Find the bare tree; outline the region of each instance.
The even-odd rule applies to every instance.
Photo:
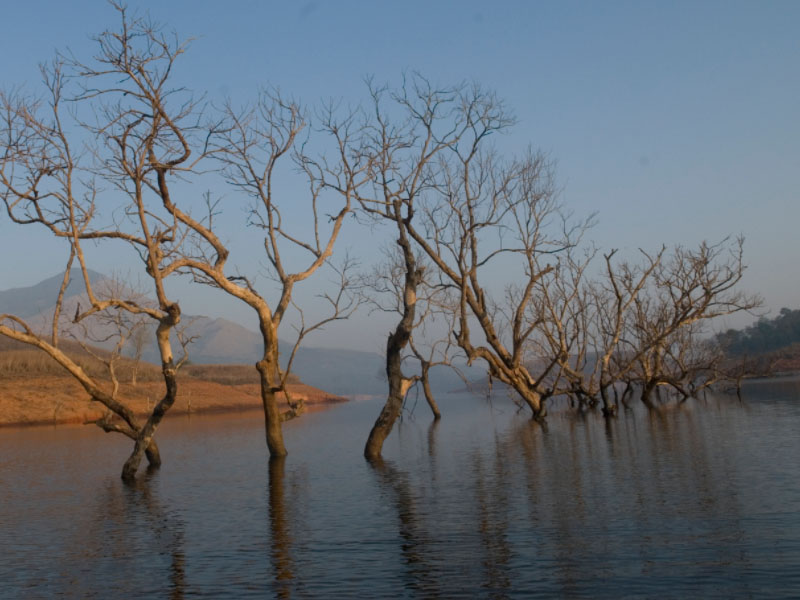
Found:
[[[332,170],[327,164],[314,163],[309,172],[317,178],[318,185],[334,190],[348,198],[353,190],[361,213],[374,224],[390,226],[397,247],[389,253],[389,262],[369,282],[373,291],[388,293],[389,308],[373,298],[373,304],[380,309],[399,313],[400,319],[386,342],[386,372],[389,388],[387,400],[370,433],[364,455],[371,460],[379,457],[384,442],[399,415],[408,390],[418,381],[422,384],[426,399],[436,419],[441,416],[430,388],[429,374],[434,362],[435,346],[424,356],[420,346],[412,344],[412,335],[433,311],[435,294],[445,290],[434,271],[427,277],[428,268],[417,255],[410,224],[415,218],[416,204],[424,194],[430,193],[432,184],[431,168],[462,134],[452,133],[440,138],[432,128],[424,131],[424,119],[434,120],[440,116],[434,107],[440,102],[444,113],[457,103],[458,89],[438,92],[428,89],[428,105],[420,110],[433,110],[435,114],[413,115],[416,108],[406,93],[416,84],[424,85],[422,78],[416,77],[407,88],[396,94],[368,80],[371,103],[369,109],[355,113],[348,121],[355,124],[353,128],[343,130],[330,110],[323,121],[323,126],[339,149],[337,168]],[[402,371],[408,345],[420,363],[420,375],[407,375]],[[412,117],[398,122],[391,119],[392,106],[400,105]],[[352,187],[350,182],[357,179],[365,184]],[[438,362],[450,363],[446,352]],[[423,119],[422,126],[413,116]]]
[[[707,336],[707,323],[718,316],[755,308],[761,300],[735,290],[743,272],[742,239],[731,245],[726,240],[716,245],[701,244],[696,251],[678,247],[668,254],[665,246],[653,255],[640,250],[643,259],[639,264],[626,261],[615,262],[616,250],[604,254],[604,272],[593,281],[583,277],[593,253],[576,262],[572,248],[561,253],[555,269],[539,280],[535,310],[531,317],[539,319],[533,339],[534,355],[557,357],[557,368],[548,380],[548,393],[575,396],[579,403],[591,405],[601,401],[604,415],[613,416],[617,410],[617,385],[624,382],[627,395],[636,386],[641,387],[643,400],[649,402],[654,390],[666,385],[684,399],[699,393],[724,377],[721,352]]]
[[[557,256],[552,269],[536,282],[535,293],[528,310],[528,318],[535,326],[527,345],[526,358],[527,363],[533,365],[551,356],[557,363],[543,382],[544,398],[566,395],[572,400],[576,399],[581,406],[595,403],[598,387],[596,374],[597,366],[593,359],[593,314],[591,302],[590,286],[586,283],[586,272],[596,252],[593,248],[582,251],[570,246]]]
[[[669,385],[683,393],[682,383],[695,390],[699,366],[710,369],[717,359],[704,355],[698,336],[705,331],[706,324],[715,318],[757,308],[761,303],[760,297],[739,291],[737,286],[744,274],[743,251],[744,239],[726,240],[715,244],[701,243],[696,250],[678,246],[668,255],[655,262],[651,258],[651,279],[644,293],[638,293],[631,304],[631,315],[627,332],[620,351],[634,366],[628,378],[641,386],[641,398],[646,404],[651,401],[653,392],[660,386]]]
[[[116,6],[122,20],[119,29],[97,35],[98,53],[90,64],[71,56],[59,55],[52,63],[41,68],[48,95],[44,101],[8,93],[2,95],[3,120],[0,192],[10,219],[20,225],[40,224],[68,244],[70,255],[56,306],[51,344],[20,319],[4,314],[0,333],[43,349],[78,379],[90,395],[121,417],[126,426],[113,427],[135,440],[134,451],[124,465],[122,475],[126,479],[133,478],[146,451],[152,465],[160,462],[152,436],[177,395],[176,368],[170,342],[170,333],[180,320],[180,307],[165,292],[164,279],[176,269],[172,263],[185,236],[180,224],[158,208],[170,199],[169,172],[191,169],[190,150],[182,121],[190,119],[195,106],[189,97],[179,101],[177,113],[167,115],[166,108],[181,92],[167,87],[171,66],[186,47],[146,19],[129,18],[124,8]],[[57,329],[63,298],[74,258],[78,261],[89,305],[77,309],[72,321],[79,322],[104,311],[121,311],[154,319],[165,384],[164,396],[141,425],[130,409],[113,397],[57,348]],[[125,242],[136,250],[154,287],[156,306],[145,306],[124,293],[103,298],[93,290],[81,242]],[[71,109],[65,123],[62,107],[67,102]]]
[[[308,239],[293,231],[282,211],[291,201],[280,199],[274,181],[284,159],[293,160],[295,166],[308,173],[315,165],[297,148],[299,137],[307,125],[302,109],[296,102],[284,100],[278,92],[261,92],[256,105],[239,110],[228,104],[222,118],[212,123],[202,149],[222,166],[222,173],[229,185],[249,202],[248,225],[264,233],[259,244],[266,256],[269,275],[275,284],[275,301],[258,290],[252,277],[226,272],[229,251],[218,233],[214,219],[217,204],[207,199],[208,210],[204,218],[196,218],[187,209],[165,197],[163,205],[173,220],[190,230],[189,241],[181,258],[172,264],[171,269],[192,273],[196,281],[217,287],[251,307],[257,316],[265,350],[256,365],[260,375],[262,401],[265,413],[266,438],[270,456],[286,456],[281,426],[283,420],[299,415],[303,410],[302,401],[290,401],[290,410],[281,415],[277,395],[284,391],[297,350],[305,336],[331,322],[349,317],[357,304],[349,293],[352,262],[346,259],[336,271],[335,291],[321,294],[329,310],[327,315],[312,323],[306,323],[303,310],[292,300],[296,285],[308,279],[324,266],[331,266],[330,259],[346,215],[350,212],[352,195],[361,169],[353,165],[352,178],[345,183],[344,201],[338,204],[330,216],[321,212],[327,199],[321,186],[309,175],[308,209],[312,232]],[[291,309],[298,311],[300,324],[296,328],[296,338],[284,370],[279,365],[279,329]],[[289,247],[293,257],[298,249],[303,257],[290,260],[283,256]],[[345,122],[340,125],[345,136],[349,123]]]
[[[420,372],[418,376],[418,382],[422,387],[423,394],[436,422],[442,417],[431,387],[430,378],[430,371],[436,367],[447,367],[456,373],[461,379],[463,383],[468,384],[466,377],[455,364],[456,353],[453,341],[449,334],[452,329],[452,320],[450,320],[445,334],[424,346],[412,336],[408,342],[413,356],[419,364]],[[453,313],[441,313],[446,318],[452,319]]]
[[[612,397],[611,393],[619,382],[627,379],[633,368],[638,357],[637,352],[631,352],[629,348],[622,349],[623,344],[630,336],[632,308],[642,295],[646,294],[654,271],[660,264],[665,251],[664,247],[652,255],[640,250],[643,257],[643,264],[637,264],[626,261],[615,263],[614,258],[618,250],[612,250],[604,255],[604,273],[589,287],[590,301],[588,308],[591,313],[592,344],[596,358],[594,373],[596,385],[593,389],[600,395],[604,415],[613,417],[617,412],[617,396]]]
[[[573,245],[582,228],[565,227],[556,197],[551,163],[542,153],[529,152],[517,159],[504,160],[490,142],[491,136],[508,130],[515,122],[497,96],[475,85],[461,85],[439,90],[417,75],[392,94],[393,105],[387,111],[376,105],[377,123],[390,122],[389,114],[402,114],[398,133],[383,138],[381,154],[387,158],[381,168],[382,180],[397,188],[393,193],[401,199],[407,212],[401,223],[410,240],[427,256],[443,285],[448,286],[457,301],[458,322],[453,335],[470,362],[480,359],[486,362],[490,376],[511,386],[539,420],[545,416],[545,380],[558,365],[554,356],[532,364],[526,360],[526,350],[538,319],[531,319],[537,284],[555,265],[549,259]],[[407,179],[420,182],[412,195],[401,183]],[[512,282],[502,280],[500,273],[513,273]]]
[[[613,265],[613,251],[606,256],[607,279],[593,284],[584,275],[595,252],[582,255],[576,249],[593,218],[575,222],[558,205],[551,162],[542,154],[529,151],[520,158],[504,159],[489,140],[513,126],[513,120],[500,100],[479,86],[436,87],[417,75],[407,78],[400,89],[392,91],[370,85],[371,105],[364,117],[360,137],[349,146],[340,142],[343,157],[367,155],[372,175],[370,186],[358,190],[357,198],[363,211],[394,225],[405,266],[402,319],[387,343],[396,366],[410,337],[421,278],[415,252],[427,257],[425,278],[442,286],[456,300],[453,338],[471,362],[482,358],[491,377],[509,385],[538,421],[546,417],[546,400],[562,393],[577,397],[582,404],[602,401],[605,414],[613,415],[617,408],[609,393],[620,379],[630,383],[634,372],[666,352],[669,338],[694,322],[752,307],[757,300],[735,290],[743,272],[741,243],[734,247],[702,245],[697,252],[676,249],[669,261],[662,261],[663,251],[647,257],[643,266]],[[396,368],[386,368],[390,376],[390,397],[376,425],[387,433],[411,379]],[[378,445],[366,454],[380,452]]]
[[[419,385],[435,420],[441,419],[441,414],[430,384],[431,369],[440,366],[452,367],[453,344],[449,334],[453,314],[446,297],[446,290],[425,280],[425,260],[414,255],[407,237],[403,237],[402,229],[398,228],[399,235],[398,250],[387,249],[384,262],[375,266],[370,274],[362,279],[366,302],[375,310],[399,315],[400,319],[387,339],[385,372],[389,386],[387,400],[369,435],[364,454],[371,459],[380,457],[382,446],[400,413],[407,395],[414,386]],[[368,214],[374,217],[374,205],[361,197]],[[409,362],[415,363],[411,375],[404,365]],[[378,218],[387,219],[386,215],[378,213]]]
[[[186,90],[171,83],[177,61],[188,46],[147,19],[130,18],[123,7],[116,6],[122,17],[121,29],[98,36],[99,51],[94,63],[86,64],[71,57],[63,58],[79,90],[74,97],[75,117],[94,142],[89,147],[82,194],[66,194],[76,207],[82,199],[86,216],[95,216],[95,198],[105,193],[102,182],[129,202],[110,215],[111,223],[104,230],[80,230],[73,239],[120,239],[136,247],[153,282],[158,308],[150,309],[125,301],[95,302],[83,317],[112,306],[158,319],[157,335],[169,392],[162,405],[165,410],[174,398],[174,367],[168,334],[180,319],[179,305],[168,298],[162,281],[174,273],[191,273],[197,281],[214,285],[251,306],[257,314],[265,351],[256,365],[260,374],[268,447],[274,457],[286,454],[281,431],[281,420],[301,413],[303,403],[290,400],[291,409],[281,416],[276,395],[284,390],[298,345],[307,334],[336,319],[345,318],[355,306],[348,293],[350,261],[337,274],[336,290],[322,295],[331,310],[322,318],[310,324],[292,298],[296,287],[328,263],[350,204],[350,192],[327,214],[329,204],[323,190],[311,178],[308,192],[311,232],[307,238],[293,230],[276,196],[275,175],[285,161],[303,171],[312,168],[298,149],[299,136],[306,128],[306,119],[299,105],[271,92],[263,92],[254,105],[239,110],[228,104],[214,116]],[[226,268],[230,252],[223,241],[228,234],[218,229],[217,204],[206,194],[207,210],[198,214],[192,183],[219,173],[235,193],[250,203],[248,225],[264,232],[259,244],[265,253],[270,277],[277,283],[266,293],[258,292],[254,278]],[[284,370],[279,365],[278,331],[288,311],[298,309],[297,339]],[[33,214],[37,222],[60,223],[61,214]],[[30,190],[23,200],[37,213],[42,203]],[[156,419],[142,429],[143,439],[151,437]],[[53,90],[60,93],[62,77],[59,70]],[[285,246],[292,247],[290,260],[284,256]],[[350,126],[346,120],[340,124],[344,132]],[[51,172],[39,170],[39,179]]]

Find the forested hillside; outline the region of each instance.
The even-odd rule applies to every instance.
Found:
[[[737,356],[761,354],[770,352],[800,343],[800,310],[793,310],[786,308],[782,308],[778,316],[772,319],[763,317],[753,324],[742,330],[731,329],[717,335],[717,340],[729,355]]]

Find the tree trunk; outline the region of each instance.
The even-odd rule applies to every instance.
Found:
[[[156,332],[156,337],[162,361],[162,371],[165,383],[165,394],[161,401],[156,405],[142,428],[138,431],[133,452],[124,464],[121,476],[123,480],[129,481],[134,479],[142,458],[148,451],[153,441],[153,437],[161,421],[176,400],[178,388],[177,381],[177,372],[174,362],[169,337],[171,330],[180,322],[180,309],[178,303],[174,303],[165,307],[166,315],[161,319]],[[160,465],[160,454],[157,458],[158,465]]]
[[[400,413],[405,395],[414,380],[403,377],[402,371],[402,351],[410,339],[411,329],[413,324],[414,306],[407,303],[404,317],[397,326],[396,330],[389,335],[387,342],[386,372],[389,384],[389,393],[386,402],[369,435],[365,448],[364,454],[367,459],[372,460],[380,458],[382,447]]]
[[[602,360],[599,379],[600,383],[600,392],[603,405],[602,411],[603,415],[607,417],[616,416],[618,408],[616,404],[616,389],[614,390],[615,394],[615,400],[613,400],[609,397],[608,390],[609,386],[613,386],[614,382],[613,377],[609,378],[608,373],[610,357],[606,354]]]
[[[538,422],[543,422],[547,414],[544,400],[541,394],[534,388],[534,384],[530,383],[528,378],[524,374],[520,374],[518,370],[515,370],[507,375],[500,372],[495,373],[496,378],[510,385],[515,390],[530,409],[532,413],[532,418]]]
[[[403,229],[401,227],[398,243],[403,250],[406,267],[403,300],[403,315],[395,330],[388,336],[386,358],[386,371],[389,384],[389,393],[385,404],[369,435],[364,452],[365,457],[370,461],[380,457],[383,444],[400,413],[405,395],[414,380],[405,378],[402,373],[402,353],[410,339],[414,323],[417,287],[423,276],[422,270],[416,268],[416,263]]]
[[[255,364],[260,376],[262,401],[265,418],[265,432],[268,449],[271,457],[280,457],[288,455],[284,443],[281,424],[282,418],[278,407],[277,362],[271,359],[271,352],[267,351],[263,359]]]
[[[133,480],[143,457],[146,453],[151,466],[160,466],[161,462],[158,450],[153,441],[153,437],[159,425],[163,418],[174,403],[177,396],[177,384],[176,371],[173,361],[171,360],[167,363],[162,364],[162,370],[166,386],[166,394],[153,410],[144,426],[138,433],[133,452],[124,465],[121,476],[125,480]],[[151,447],[155,447],[156,454],[153,458],[157,464],[150,460],[152,454]]]
[[[93,422],[99,427],[107,433],[116,432],[123,434],[130,439],[135,442],[141,429],[135,421],[128,423],[128,427],[112,423],[106,417]],[[145,451],[145,455],[147,458],[150,467],[156,468],[161,466],[161,460],[159,448],[153,438]]]
[[[371,430],[366,444],[364,454],[368,460],[380,459],[383,444],[390,433],[396,420],[400,413],[405,395],[414,380],[403,377],[400,368],[401,358],[399,348],[394,361],[391,356],[387,356],[387,373],[389,377],[389,392],[386,403]],[[390,345],[392,339],[395,334],[390,336]]]
[[[517,391],[531,410],[533,419],[540,422],[543,421],[547,414],[546,408],[541,396],[538,392],[530,389],[525,389],[523,386],[523,389],[517,389]]]
[[[611,417],[616,416],[617,412],[617,406],[615,402],[611,399],[608,393],[608,386],[601,384],[600,388],[601,398],[603,404],[602,413],[605,417]]]
[[[438,420],[441,418],[441,414],[430,387],[429,378],[429,374],[430,366],[424,361],[422,365],[421,380],[424,394],[427,402],[433,414],[434,420]]]
[[[149,467],[155,468],[159,468],[162,463],[159,449],[155,441],[151,439],[151,440],[145,451],[145,455],[148,461]]]
[[[652,393],[656,386],[655,381],[651,380],[647,380],[643,385],[641,399],[644,404],[648,406],[652,406]]]

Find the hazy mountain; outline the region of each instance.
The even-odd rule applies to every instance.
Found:
[[[342,349],[316,348],[301,345],[294,360],[292,370],[305,383],[339,395],[380,394],[386,390],[386,383],[379,378],[385,361],[379,354]],[[189,347],[189,358],[195,364],[255,364],[261,357],[263,350],[263,342],[260,334],[231,321],[221,318],[212,319],[204,316],[184,316],[182,320],[186,325],[186,335],[198,337]],[[159,357],[154,343],[149,345],[144,354],[145,361],[158,362]],[[291,349],[291,344],[280,341],[281,363],[285,368]],[[179,346],[175,344],[174,348],[177,353]]]
[[[303,382],[339,395],[381,395],[387,392],[384,357],[377,353],[352,350],[300,346],[291,369]],[[189,347],[189,360],[197,364],[253,364],[260,358],[263,348],[261,334],[226,319],[201,316],[183,315],[182,320],[186,335],[197,337]],[[30,287],[0,291],[0,313],[10,313],[29,320],[30,325],[41,331],[48,331],[54,305],[62,279],[59,275]],[[79,275],[75,273],[68,289],[62,314],[65,319],[74,314],[79,303],[84,307],[88,306],[88,300],[82,292],[83,285]],[[440,368],[431,374],[432,387],[439,392],[452,390],[465,385],[451,369]],[[94,323],[92,327],[92,344],[108,348],[112,347],[116,340],[99,341],[114,334],[114,327],[108,324]],[[160,360],[155,342],[155,324],[148,323],[149,332],[142,356],[143,360],[156,363]],[[285,366],[291,347],[289,343],[281,342],[281,362]],[[97,284],[105,278],[102,274],[91,272],[92,282]],[[180,357],[180,346],[175,338],[173,342],[173,351]],[[123,351],[128,357],[135,353],[130,344]],[[481,376],[476,369],[468,370],[471,377]],[[80,329],[72,328],[75,335],[81,335]]]
[[[59,274],[29,287],[17,288],[0,291],[0,313],[8,313],[24,319],[48,311],[52,312],[52,308],[55,304],[63,279],[63,274]],[[66,296],[70,296],[80,292],[83,288],[83,280],[79,269],[72,269],[71,279],[67,289]],[[99,273],[89,270],[90,280],[94,283],[106,278]]]

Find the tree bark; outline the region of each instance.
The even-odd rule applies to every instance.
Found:
[[[533,420],[542,423],[547,415],[547,412],[544,399],[541,393],[536,390],[534,384],[530,383],[524,372],[520,374],[519,370],[512,371],[508,369],[512,373],[503,372],[495,368],[494,373],[495,378],[511,386],[519,395],[531,411]]]
[[[401,322],[395,332],[390,334],[387,344],[387,365],[386,370],[389,381],[389,392],[386,403],[371,430],[364,451],[365,457],[370,460],[380,458],[383,444],[390,433],[396,420],[400,413],[405,395],[413,380],[404,378],[401,370],[402,350],[410,335],[410,329],[404,329]]]
[[[617,412],[617,406],[615,402],[611,399],[608,393],[608,386],[601,383],[600,390],[601,398],[603,405],[602,410],[602,414],[606,417],[611,417],[616,416]]]
[[[178,389],[175,365],[169,338],[170,333],[174,326],[180,322],[180,309],[178,303],[173,303],[165,307],[166,313],[161,319],[156,332],[157,341],[162,360],[162,371],[165,383],[165,394],[161,401],[156,405],[142,428],[138,432],[133,452],[124,464],[121,476],[123,480],[130,481],[134,479],[142,458],[151,444],[156,431],[162,420],[175,401]]]
[[[656,390],[656,382],[652,380],[647,380],[643,385],[641,399],[644,404],[648,406],[652,406],[652,393],[655,388]]]
[[[271,457],[282,457],[288,454],[283,440],[281,423],[282,419],[278,406],[277,395],[278,390],[277,379],[277,360],[271,357],[271,351],[267,351],[261,361],[255,364],[260,375],[261,387],[261,395],[265,418],[265,432],[268,449]]]
[[[441,414],[430,387],[429,378],[429,374],[430,366],[427,362],[423,362],[422,366],[421,379],[424,394],[427,402],[433,414],[434,420],[438,420],[441,418]]]
[[[145,453],[150,458],[150,447],[154,444],[153,437],[159,425],[163,418],[174,403],[177,395],[177,387],[176,371],[172,360],[162,365],[162,370],[166,386],[165,395],[152,411],[147,421],[138,434],[133,452],[124,464],[121,476],[123,480],[133,480]],[[158,455],[158,464],[152,466],[160,466],[160,455]]]
[[[386,371],[389,384],[389,393],[386,402],[369,435],[364,452],[366,458],[370,460],[380,457],[383,445],[400,413],[405,395],[414,380],[404,377],[402,371],[402,353],[410,339],[414,322],[417,286],[422,277],[422,272],[415,268],[415,262],[405,237],[401,236],[399,243],[403,247],[407,266],[404,290],[404,313],[394,332],[388,336],[387,345]]]

